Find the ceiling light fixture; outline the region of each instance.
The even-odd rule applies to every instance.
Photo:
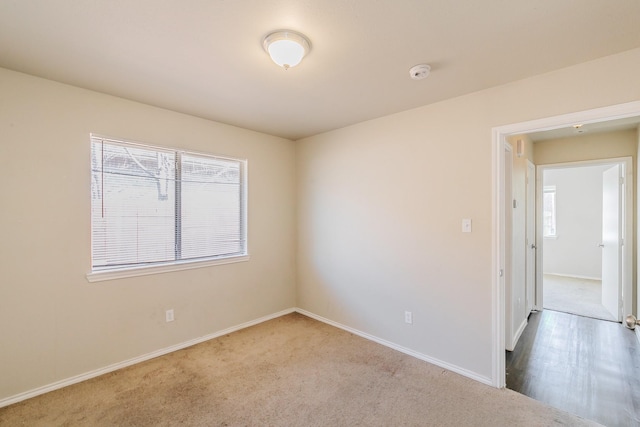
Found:
[[[268,35],[264,38],[263,45],[265,50],[276,64],[282,67],[286,70],[299,64],[303,58],[310,52],[310,41],[303,35],[294,31],[288,30],[279,30]]]

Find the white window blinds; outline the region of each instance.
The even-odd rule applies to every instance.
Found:
[[[246,255],[245,198],[245,161],[147,146],[91,136],[91,184],[92,271],[113,270],[163,264],[223,258]]]
[[[557,237],[556,220],[556,186],[545,186],[543,189],[543,237]]]

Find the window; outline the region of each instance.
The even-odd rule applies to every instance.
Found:
[[[556,186],[545,186],[543,189],[543,236],[547,238],[553,238],[557,237],[556,222]]]
[[[98,137],[91,135],[91,179],[92,273],[120,271],[149,267],[186,264],[201,261],[222,261],[247,256],[246,221],[245,161],[148,146]]]

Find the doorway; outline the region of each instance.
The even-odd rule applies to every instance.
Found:
[[[623,234],[626,229],[627,218],[632,218],[632,211],[625,215],[624,208],[632,208],[631,204],[626,205],[625,176],[632,163],[630,158],[625,158],[538,166],[538,184],[540,207],[539,226],[541,237],[538,244],[542,266],[542,307],[547,309],[610,321],[622,321],[622,280]]]
[[[505,315],[506,307],[505,268],[507,256],[505,251],[507,238],[512,234],[505,229],[506,207],[504,153],[504,145],[509,136],[572,127],[577,123],[590,124],[602,123],[614,120],[640,117],[640,101],[602,108],[499,127],[493,129],[493,197],[494,214],[493,233],[493,263],[495,267],[492,273],[493,304],[492,331],[492,382],[495,387],[505,388],[505,334],[506,328]],[[623,313],[632,313],[632,278],[632,252],[629,244],[628,249],[623,253],[621,271],[623,285],[622,289],[624,303]],[[542,280],[542,268],[541,251],[537,251],[536,278],[537,282]],[[536,305],[543,301],[542,284],[536,288]],[[623,235],[632,237],[632,215],[627,220],[628,225]],[[628,179],[626,188],[627,200],[632,200],[631,191],[632,180]],[[628,243],[634,240],[625,236]],[[632,171],[628,169],[627,175]]]

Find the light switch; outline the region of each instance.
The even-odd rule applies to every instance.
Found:
[[[472,231],[472,220],[470,219],[463,219],[462,222],[462,232],[469,233]]]

